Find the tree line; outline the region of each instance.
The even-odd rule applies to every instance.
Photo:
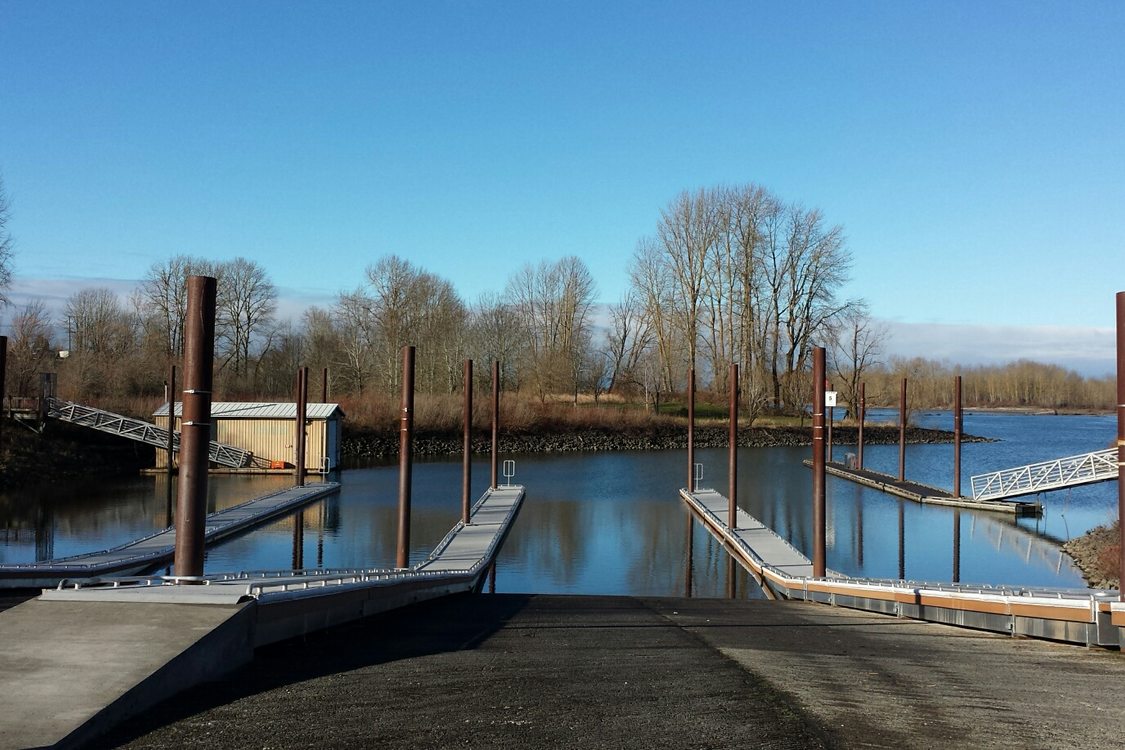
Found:
[[[869,317],[864,300],[839,298],[853,259],[841,226],[828,223],[820,210],[782,200],[759,185],[686,190],[664,206],[653,233],[639,240],[629,263],[627,292],[614,304],[598,305],[595,278],[581,259],[574,256],[525,264],[511,275],[502,289],[467,303],[449,280],[393,254],[378,258],[365,268],[361,282],[326,305],[307,308],[296,321],[278,318],[278,291],[263,266],[242,257],[220,262],[182,254],[152,265],[127,299],[106,288],[80,289],[66,301],[61,319],[52,320],[43,301],[34,300],[11,314],[7,391],[14,395],[35,395],[40,372],[56,372],[60,393],[75,400],[98,401],[160,397],[169,364],[182,358],[187,276],[208,275],[218,278],[216,321],[216,391],[223,399],[290,399],[297,366],[329,370],[333,397],[393,397],[399,387],[401,347],[417,346],[416,380],[419,391],[449,395],[460,389],[462,360],[501,361],[505,388],[544,402],[607,394],[654,408],[682,393],[692,366],[700,389],[724,393],[729,364],[738,364],[744,414],[803,410],[811,392],[810,360],[814,345],[829,348],[831,377],[845,402],[852,402],[862,381],[870,402],[897,403],[899,378],[909,378],[912,402],[925,407],[947,405],[951,372],[964,374],[966,405],[1103,408],[1112,403],[1112,385],[1051,366],[1024,361],[994,368],[961,368],[919,359],[882,361],[885,332]],[[11,273],[11,239],[4,230],[7,213],[0,184],[0,292]]]

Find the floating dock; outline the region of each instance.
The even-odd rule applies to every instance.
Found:
[[[920,503],[995,512],[1012,513],[1018,516],[1036,516],[1042,514],[1041,504],[1019,501],[1008,501],[976,500],[970,497],[954,496],[946,490],[907,480],[900,480],[894,476],[865,469],[852,468],[836,462],[826,462],[825,473],[841,478],[906,499]],[[804,465],[811,468],[812,460],[804,459]]]
[[[473,508],[468,525],[458,522],[427,559],[407,569],[303,570],[204,576],[198,585],[175,584],[165,577],[123,578],[68,584],[0,613],[0,690],[6,699],[0,716],[0,748],[79,747],[123,720],[192,685],[218,678],[253,659],[254,648],[423,600],[480,589],[520,509],[524,495],[524,487],[514,486],[489,489]]]
[[[681,490],[680,494],[690,510],[741,565],[751,573],[769,596],[813,601],[881,613],[1008,634],[1051,639],[1093,646],[1125,647],[1125,606],[1116,590],[1042,589],[881,579],[850,578],[831,571],[824,578],[813,578],[810,565],[806,574],[801,560],[806,559],[768,528],[731,529],[726,526],[727,499],[714,490]],[[738,513],[739,525],[761,523],[740,509]]]
[[[52,587],[67,579],[85,580],[108,575],[131,575],[155,568],[172,560],[174,554],[176,531],[173,526],[151,535],[114,548],[45,561],[23,564],[0,564],[0,588],[37,588]],[[205,544],[209,545],[262,524],[336,492],[341,488],[338,483],[326,482],[281,490],[208,515],[205,526]]]

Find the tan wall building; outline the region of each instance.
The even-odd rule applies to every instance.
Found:
[[[255,456],[292,467],[295,456],[295,427],[296,403],[214,402],[211,407],[212,425],[211,440],[251,451]],[[306,445],[304,466],[309,473],[339,469],[342,422],[344,415],[338,404],[326,403],[308,403],[306,414]],[[168,424],[168,405],[165,403],[153,413],[155,425],[166,428]],[[167,451],[156,450],[156,468],[167,468]],[[174,430],[179,430],[183,403],[176,402]]]

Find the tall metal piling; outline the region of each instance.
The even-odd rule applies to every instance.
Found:
[[[900,482],[905,480],[905,445],[906,423],[907,419],[906,415],[907,395],[907,380],[904,376],[901,381],[900,394],[899,417],[899,448],[898,479]]]
[[[492,365],[491,420],[490,482],[490,487],[494,489],[499,486],[498,439],[500,415],[499,407],[500,397],[500,361],[493,361]]]
[[[187,312],[185,321],[184,388],[182,395],[182,409],[180,451],[180,476],[176,520],[176,531],[173,572],[177,576],[188,578],[202,576],[204,567],[205,527],[213,373],[216,297],[217,282],[214,277],[192,276],[187,279]]]
[[[739,374],[738,363],[731,363],[729,370],[729,444],[728,467],[729,487],[728,516],[728,527],[733,530],[737,529],[737,466],[738,420]]]
[[[695,474],[695,450],[694,437],[695,415],[695,369],[690,367],[688,373],[687,396],[687,482],[686,486],[689,492],[695,492],[694,480]]]
[[[1118,292],[1116,296],[1117,365],[1117,440],[1118,462],[1118,502],[1120,541],[1119,570],[1122,579],[1125,583],[1125,292]],[[1125,585],[1121,585],[1121,600],[1125,602]]]
[[[859,383],[858,430],[857,443],[858,441],[856,465],[858,469],[863,469],[864,463],[864,425],[866,413],[865,390],[865,383]]]
[[[299,487],[304,486],[306,451],[306,431],[308,380],[308,367],[302,367],[298,369],[294,433],[294,473],[295,485]]]
[[[472,446],[473,388],[473,363],[471,359],[465,359],[463,366],[463,457],[461,519],[463,524],[468,525],[470,521],[471,502]]]
[[[961,458],[963,418],[962,405],[962,376],[956,375],[954,381],[954,412],[953,417],[954,421],[953,484],[953,495],[956,499],[961,497]]]
[[[396,557],[396,567],[402,569],[407,568],[409,564],[412,475],[412,450],[414,403],[414,380],[415,346],[405,346],[402,350],[402,381],[400,425],[399,477],[397,552]]]
[[[168,406],[168,417],[166,451],[167,455],[166,476],[167,487],[166,492],[166,516],[167,526],[171,526],[174,518],[174,480],[176,472],[175,467],[175,450],[174,446],[175,428],[176,382],[177,378],[176,365],[172,363],[169,368],[169,373],[167,390]]]
[[[813,576],[824,577],[826,569],[826,514],[825,509],[826,491],[825,438],[824,414],[825,410],[825,347],[815,347],[813,353],[813,520],[814,534],[813,557]]]

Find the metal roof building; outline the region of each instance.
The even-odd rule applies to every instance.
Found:
[[[249,450],[256,456],[276,463],[280,469],[283,464],[292,467],[295,456],[295,423],[297,408],[295,402],[213,402],[211,406],[212,429],[211,440]],[[308,472],[325,472],[339,468],[341,425],[344,414],[337,403],[308,403],[306,410],[306,445],[304,467]],[[167,428],[169,404],[165,403],[153,413],[154,421],[158,426]],[[156,454],[156,468],[166,468],[166,452],[158,450]],[[175,403],[175,418],[174,429],[178,430],[182,411],[182,403]]]

